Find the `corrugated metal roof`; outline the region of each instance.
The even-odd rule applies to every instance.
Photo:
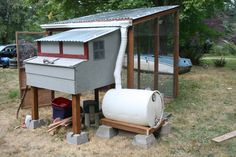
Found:
[[[58,41],[75,42],[87,42],[89,41],[97,38],[115,31],[119,29],[120,28],[114,27],[107,27],[103,28],[98,28],[74,29],[60,33],[50,36],[35,40],[36,41]]]
[[[53,24],[57,24],[74,23],[90,22],[101,21],[110,21],[129,20],[134,20],[147,16],[161,12],[179,7],[176,5],[172,6],[163,6],[147,8],[128,9],[115,11],[105,12],[92,15],[71,19],[63,21],[56,22]]]

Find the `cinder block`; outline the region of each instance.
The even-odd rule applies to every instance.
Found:
[[[102,138],[108,138],[109,139],[117,135],[118,134],[118,130],[113,128],[109,126],[103,125],[99,126],[99,127],[96,133],[96,136],[98,136]]]
[[[90,127],[90,114],[89,113],[85,113],[85,127]]]
[[[98,127],[99,125],[99,113],[95,113],[95,126]]]
[[[31,120],[29,124],[28,129],[35,129],[40,127],[46,124],[45,123],[43,120],[44,119],[39,119],[37,120]]]
[[[134,137],[134,138],[132,142],[133,145],[138,146],[142,148],[148,149],[149,148],[155,144],[156,140],[153,134],[149,135],[143,135],[139,134],[135,136]]]
[[[160,133],[160,136],[168,136],[169,133],[170,135],[171,129],[171,124],[167,121],[162,125]]]
[[[88,142],[88,133],[86,132],[82,132],[79,134],[74,134],[73,132],[69,132],[68,134],[67,132],[66,139],[69,144],[78,144],[76,145],[82,144]]]

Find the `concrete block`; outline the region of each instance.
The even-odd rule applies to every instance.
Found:
[[[37,120],[31,120],[28,127],[26,128],[31,129],[35,129],[40,127],[46,124],[45,123],[43,120],[44,119],[39,119]]]
[[[90,114],[89,113],[85,113],[85,127],[90,127]]]
[[[98,136],[102,138],[108,138],[109,139],[117,135],[118,134],[118,130],[113,128],[109,126],[103,125],[99,126],[99,127],[96,133],[96,136]]]
[[[169,133],[170,135],[171,129],[171,124],[167,121],[162,125],[160,133],[160,136],[168,136]]]
[[[78,144],[76,145],[82,144],[88,142],[88,133],[86,132],[82,132],[79,134],[74,134],[73,132],[69,132],[68,134],[67,132],[66,139],[69,144]]]
[[[98,127],[99,125],[99,113],[95,113],[95,126]]]
[[[135,136],[134,137],[134,138],[132,142],[133,145],[138,146],[142,148],[148,149],[149,148],[155,144],[156,140],[153,134],[149,135],[143,135],[139,134]]]

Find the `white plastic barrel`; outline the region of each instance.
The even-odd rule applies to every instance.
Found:
[[[111,89],[105,94],[102,105],[102,110],[105,117],[114,120],[140,125],[154,127],[159,123],[161,118],[162,118],[164,107],[162,98],[159,92],[157,91],[153,91],[134,89]]]

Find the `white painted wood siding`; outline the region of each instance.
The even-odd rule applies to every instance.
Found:
[[[75,69],[73,68],[58,67],[49,65],[29,64],[25,64],[26,73],[27,81],[27,85],[54,90],[64,92],[75,94]]]
[[[83,43],[77,42],[63,42],[63,54],[67,54],[78,55],[83,55],[84,53],[84,47]]]
[[[59,46],[59,42],[41,42],[41,52],[44,53],[48,53],[59,54],[60,53]]]
[[[84,91],[91,90],[108,85],[114,83],[114,77],[113,75],[115,67],[117,57],[120,45],[120,31],[118,30],[114,32],[89,42],[89,59],[88,61],[78,65],[77,69],[78,71],[75,76],[77,81],[76,82],[76,93],[80,93]],[[93,41],[97,41],[95,40],[104,40],[105,52],[105,59],[94,60],[93,53]]]
[[[74,61],[74,65],[68,67],[68,59],[64,59],[62,58],[56,61],[55,64],[42,64],[43,57],[40,57],[26,60],[25,63],[27,81],[27,85],[35,86],[36,87],[59,91],[71,94],[77,94],[86,91],[105,86],[114,83],[114,77],[113,75],[120,44],[120,31],[118,30],[114,32],[97,39],[98,40],[104,40],[105,50],[105,59],[94,60],[93,53],[93,41],[89,41],[89,60],[87,61],[79,60],[78,63]],[[71,63],[76,59],[71,59]]]

